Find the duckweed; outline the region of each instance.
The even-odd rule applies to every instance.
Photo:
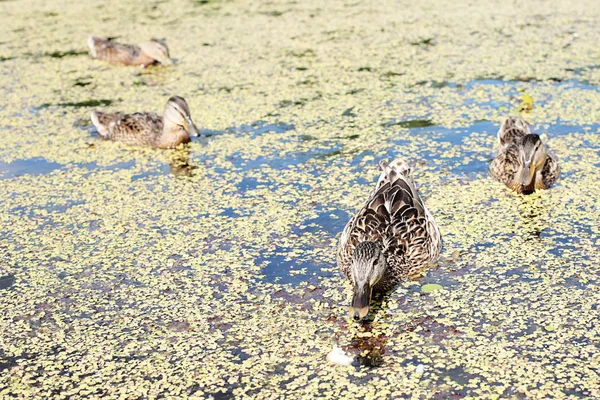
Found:
[[[588,1],[500,3],[425,0],[399,9],[397,2],[274,2],[181,0],[161,2],[107,0],[101,4],[35,0],[26,8],[19,2],[1,2],[0,128],[0,397],[213,398],[535,398],[600,397],[598,334],[599,199],[600,107],[597,35],[600,5]],[[414,177],[445,239],[442,257],[426,274],[426,281],[446,290],[422,296],[420,276],[376,300],[369,324],[353,324],[347,312],[352,292],[335,263],[336,235],[364,200],[378,176],[377,161],[402,156],[413,165]],[[498,124],[521,104],[524,92],[536,101],[527,118],[561,160],[562,176],[555,188],[528,196],[515,195],[487,175]],[[195,123],[209,134],[174,152],[138,148],[102,141],[86,122],[92,107],[124,112],[161,111],[167,98],[175,93],[187,99]],[[152,37],[165,38],[176,64],[145,69],[113,67],[78,53],[91,33],[137,44]],[[346,367],[329,364],[326,355],[335,347],[359,362]],[[52,53],[70,55],[60,58],[27,56]],[[97,98],[113,103],[87,104]]]

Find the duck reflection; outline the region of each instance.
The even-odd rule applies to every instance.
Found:
[[[518,208],[519,214],[521,218],[517,225],[516,229],[522,233],[527,241],[540,239],[542,233],[547,226],[548,212],[548,207],[542,200],[542,198],[534,194],[529,196],[520,196],[520,203]]]
[[[177,148],[169,153],[169,159],[170,173],[171,173],[177,176],[194,176],[194,171],[199,167],[190,164],[190,150],[188,146]]]
[[[386,349],[387,336],[381,332],[375,335],[373,333],[373,328],[377,326],[373,322],[373,317],[385,315],[387,308],[387,302],[391,293],[387,292],[374,295],[372,305],[372,311],[367,318],[361,322],[359,328],[355,333],[351,341],[349,348],[356,355],[353,363],[355,366],[378,367],[384,364],[384,356]]]

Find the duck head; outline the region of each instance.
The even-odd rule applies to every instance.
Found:
[[[165,129],[170,129],[175,125],[184,130],[190,136],[200,136],[200,133],[192,121],[188,103],[181,97],[177,96],[173,96],[168,101],[165,107],[163,117],[165,125]]]
[[[356,322],[362,319],[368,314],[373,288],[383,278],[386,268],[386,261],[379,243],[367,241],[360,243],[355,247],[350,271],[353,284],[353,296],[350,311],[353,318]]]
[[[528,134],[522,138],[522,146],[520,146],[519,157],[520,158],[519,167],[516,176],[518,182],[523,188],[533,186],[536,171],[541,171],[544,166],[547,157],[546,148],[537,134]]]
[[[155,39],[151,39],[150,41],[142,43],[140,47],[143,53],[162,64],[169,65],[173,63],[169,56],[169,52],[168,48],[166,44],[163,40]]]

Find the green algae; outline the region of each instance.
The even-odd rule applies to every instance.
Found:
[[[11,286],[0,291],[0,397],[127,397],[346,398],[350,397],[489,398],[599,397],[597,330],[598,281],[600,128],[596,32],[600,10],[590,2],[505,4],[491,3],[423,2],[398,11],[396,3],[273,3],[261,6],[246,1],[104,4],[44,3],[34,0],[29,8],[12,1],[0,3],[3,42],[0,53],[13,58],[0,63],[0,92],[5,100],[0,119],[0,161],[23,169],[0,184],[0,277],[15,277]],[[369,325],[354,325],[346,313],[352,291],[335,266],[335,237],[372,188],[379,159],[402,156],[414,166],[415,179],[445,238],[442,258],[425,279],[447,289],[424,296],[420,291],[423,282],[408,281],[375,305]],[[564,174],[555,188],[527,197],[514,195],[486,175],[498,124],[519,104],[523,91],[536,100],[529,116],[561,162]],[[198,127],[216,133],[175,152],[135,148],[99,140],[86,124],[91,106],[128,112],[161,110],[171,94],[185,96]],[[166,37],[176,65],[147,69],[112,67],[89,57],[23,57],[82,48],[91,33],[138,44],[152,37]],[[335,344],[359,360],[363,367],[334,367],[324,359]],[[391,121],[429,121],[422,126],[384,125]],[[288,128],[259,131],[254,120]],[[76,107],[91,98],[114,102]],[[61,167],[35,170],[35,161]],[[25,37],[24,30],[36,30],[36,37]],[[64,106],[39,108],[40,103]]]
[[[115,101],[108,99],[101,99],[97,100],[87,100],[75,102],[65,102],[54,104],[45,103],[40,106],[40,108],[45,108],[53,106],[66,107],[77,107],[75,108],[84,107],[92,107],[107,106],[112,105]],[[81,85],[75,85],[78,86],[86,86],[85,84]]]

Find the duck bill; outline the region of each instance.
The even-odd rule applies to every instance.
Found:
[[[531,183],[533,179],[535,172],[535,165],[530,165],[528,166],[524,166],[521,171],[519,179],[519,183],[523,186],[529,186]]]
[[[169,58],[165,58],[165,59],[160,60],[160,63],[164,65],[171,65],[173,64],[173,60]]]
[[[186,116],[183,122],[183,126],[187,133],[191,136],[196,136],[196,137],[200,136],[200,131],[198,130],[189,116]]]
[[[367,283],[362,284],[354,284],[354,290],[353,295],[352,304],[350,308],[351,315],[355,321],[359,321],[366,317],[369,311],[369,305],[371,300],[372,290],[371,286]]]

